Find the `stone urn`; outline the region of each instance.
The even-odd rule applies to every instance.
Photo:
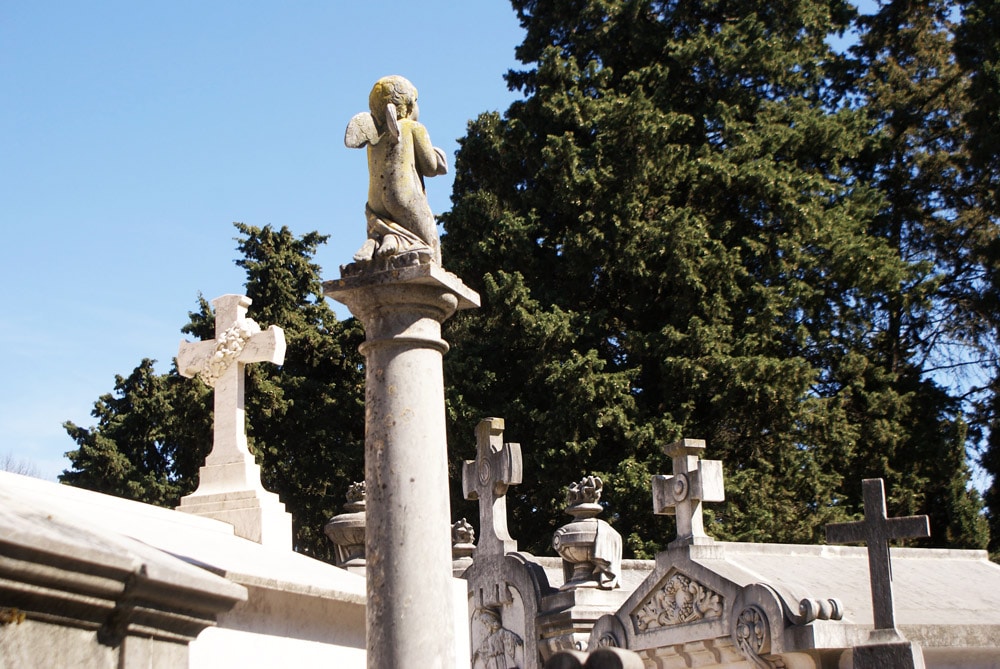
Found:
[[[586,476],[578,483],[571,484],[567,489],[567,514],[573,516],[573,521],[557,529],[553,536],[552,545],[563,561],[564,583],[559,590],[570,590],[578,588],[614,589],[620,586],[618,582],[621,571],[622,540],[620,535],[604,521],[595,517],[603,511],[599,501],[603,485],[601,479],[595,476]]]
[[[475,530],[464,517],[451,526],[452,540],[453,576],[460,577],[473,563],[472,556],[475,550]]]
[[[365,573],[365,536],[366,518],[365,507],[366,485],[364,481],[353,483],[349,488],[346,496],[347,502],[344,506],[345,513],[334,516],[325,526],[324,531],[327,536],[335,545],[335,559],[336,565],[353,572]]]

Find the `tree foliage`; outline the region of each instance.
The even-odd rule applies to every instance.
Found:
[[[69,422],[64,425],[69,435],[77,442],[78,448],[66,454],[73,466],[59,477],[62,482],[104,493],[159,505],[175,506],[182,495],[192,492],[197,485],[197,472],[212,446],[211,394],[205,386],[193,384],[173,371],[165,376],[156,374],[153,359],[143,359],[127,378],[116,374],[113,392],[100,396],[91,414],[98,422],[97,427],[83,428]]]
[[[236,263],[247,271],[246,293],[253,301],[248,315],[264,327],[273,323],[283,328],[288,348],[283,366],[251,365],[247,367],[246,404],[249,444],[261,468],[265,488],[278,493],[293,517],[296,549],[329,561],[332,549],[322,531],[325,523],[341,507],[348,484],[363,477],[363,364],[356,350],[363,335],[354,319],[340,323],[322,296],[319,268],[310,260],[326,238],[314,232],[298,238],[288,230],[237,224],[241,257]],[[99,398],[92,413],[99,423],[89,429],[66,423],[66,428],[79,447],[68,454],[73,466],[61,476],[62,482],[149,503],[172,506],[197,487],[199,469],[212,446],[212,391],[196,380],[180,378],[175,366],[166,374],[155,374],[152,360],[143,360],[128,378],[116,377],[114,391]],[[190,313],[182,332],[204,340],[214,338],[215,326],[210,304],[200,297],[197,311]]]
[[[929,371],[930,351],[945,335],[962,344],[961,301],[951,294],[967,276],[968,261],[948,255],[968,228],[966,192],[948,192],[947,181],[962,175],[961,130],[950,127],[963,111],[960,84],[928,100],[916,90],[929,69],[938,67],[934,86],[954,75],[946,29],[940,30],[940,6],[927,10],[939,23],[918,25],[907,37],[925,50],[901,67],[891,59],[893,14],[913,3],[888,3],[875,18],[858,21],[849,3],[825,0],[666,2],[627,0],[513,0],[527,36],[516,54],[529,69],[508,74],[508,83],[525,95],[502,115],[487,112],[471,123],[458,154],[452,211],[445,216],[444,262],[483,293],[484,309],[457,318],[447,333],[455,348],[446,360],[455,428],[451,444],[468,443],[472,423],[482,415],[504,415],[511,438],[521,440],[527,461],[524,485],[509,494],[516,535],[533,550],[543,550],[559,517],[561,488],[588,471],[603,476],[610,519],[620,528],[633,555],[648,555],[670,537],[665,523],[649,519],[649,476],[670,471],[660,447],[682,436],[706,438],[709,457],[725,461],[728,500],[713,511],[717,538],[816,542],[824,524],[859,512],[861,477],[887,477],[893,513],[932,512],[935,545],[980,546],[986,539],[977,496],[966,490],[965,427],[958,400]],[[864,33],[856,53],[834,51],[829,40],[854,26]]]
[[[912,482],[912,499],[896,499],[901,511],[920,508],[930,514],[941,545],[980,545],[985,534],[977,497],[964,491],[968,478],[965,462],[970,419],[975,437],[981,437],[981,420],[973,402],[962,405],[962,395],[981,393],[965,370],[971,366],[976,372],[991,355],[992,337],[975,305],[984,286],[982,249],[996,233],[994,221],[983,208],[984,181],[971,162],[972,147],[968,117],[974,107],[969,95],[969,79],[956,62],[953,47],[954,3],[938,1],[921,3],[885,2],[876,12],[859,20],[861,38],[855,49],[855,84],[878,131],[870,148],[855,164],[860,175],[877,186],[885,199],[869,230],[886,240],[913,270],[895,294],[886,295],[872,307],[877,328],[872,346],[900,396],[904,431],[886,439],[874,437],[872,451],[887,462],[886,478]]]
[[[967,0],[961,3],[964,21],[957,27],[956,52],[958,62],[968,79],[969,108],[965,118],[968,126],[969,167],[978,187],[977,200],[983,220],[974,243],[970,245],[974,261],[983,271],[970,292],[969,310],[980,317],[985,333],[977,332],[985,342],[993,344],[992,350],[986,345],[988,363],[983,365],[987,380],[977,398],[976,424],[987,435],[980,465],[993,479],[985,495],[990,523],[991,550],[1000,554],[1000,354],[995,347],[1000,335],[1000,237],[997,233],[996,221],[1000,211],[1000,104],[1000,4],[994,0]]]
[[[707,439],[707,457],[725,462],[726,501],[707,510],[712,535],[726,540],[818,542],[824,525],[860,514],[862,478],[886,478],[890,514],[931,514],[933,546],[982,547],[988,537],[981,499],[969,485],[969,449],[980,448],[985,471],[1000,475],[1000,366],[996,363],[1000,318],[997,216],[1000,17],[996,0],[964,0],[961,16],[950,2],[885,0],[863,15],[846,0],[511,0],[526,34],[516,53],[526,69],[507,73],[508,85],[524,94],[504,114],[484,113],[470,123],[457,157],[452,210],[442,216],[444,265],[483,294],[483,309],[457,315],[445,325],[452,350],[445,358],[455,516],[477,517],[474,505],[459,499],[461,460],[474,458],[474,423],[488,415],[506,418],[507,439],[523,443],[525,481],[508,493],[512,530],[525,549],[544,554],[561,515],[563,487],[590,472],[603,478],[608,519],[623,533],[629,555],[650,556],[671,538],[671,521],[650,516],[650,476],[671,471],[661,447],[681,437]],[[353,319],[338,323],[323,301],[313,255],[323,236],[238,225],[252,318],[284,327],[289,345],[284,366],[252,365],[246,382],[250,438],[268,488],[278,492],[296,518],[296,547],[319,557],[330,557],[320,529],[362,470],[363,400],[359,326]],[[210,390],[143,362],[94,405],[95,428],[66,427],[78,445],[63,481],[169,506],[196,486],[197,469],[210,445]],[[203,298],[183,331],[202,338],[213,337],[211,308]],[[1000,487],[986,491],[994,537],[1000,537]]]

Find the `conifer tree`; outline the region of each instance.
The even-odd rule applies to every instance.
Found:
[[[73,465],[59,477],[63,483],[117,496],[163,506],[176,506],[180,497],[193,491],[197,484],[198,469],[210,450],[212,442],[210,389],[182,377],[173,370],[166,375],[155,374],[153,359],[144,359],[126,378],[116,374],[113,392],[101,396],[95,404],[91,415],[99,421],[96,427],[83,428],[67,421],[63,426],[78,445],[77,449],[66,454]]]
[[[604,478],[606,517],[625,536],[627,554],[646,558],[670,540],[671,522],[650,516],[649,478],[671,468],[660,447],[682,436],[707,439],[707,458],[724,460],[727,501],[708,510],[710,534],[722,539],[817,542],[824,525],[861,512],[861,478],[885,476],[893,514],[930,513],[934,545],[981,547],[987,541],[979,498],[968,487],[967,441],[990,439],[981,464],[1000,475],[999,270],[996,218],[998,61],[997,6],[992,0],[967,0],[953,55],[951,5],[884,1],[867,17],[842,0],[680,0],[511,0],[527,34],[517,53],[526,70],[508,73],[508,83],[524,95],[503,114],[487,113],[471,122],[458,154],[452,210],[442,217],[444,265],[482,293],[484,308],[447,320],[445,366],[455,516],[477,517],[474,506],[459,499],[461,460],[474,457],[473,426],[488,414],[507,419],[507,439],[523,443],[525,483],[508,491],[512,530],[524,549],[547,554],[552,530],[562,522],[562,487],[590,472]],[[251,366],[246,383],[250,437],[268,488],[278,492],[296,518],[296,548],[322,558],[331,554],[320,528],[362,471],[363,395],[358,323],[337,321],[323,301],[312,255],[323,237],[238,225],[254,319],[283,326],[290,344],[283,367]],[[96,428],[65,427],[78,443],[65,482],[170,506],[192,489],[211,439],[210,390],[143,362],[95,404]],[[204,299],[183,331],[211,339],[215,323]],[[986,368],[990,381],[956,390],[947,369]],[[853,28],[860,34],[857,47],[847,54],[831,49],[830,38]],[[1000,486],[986,493],[994,528],[1000,528]]]
[[[912,403],[873,337],[884,314],[873,307],[888,300],[904,301],[923,260],[907,258],[887,235],[872,234],[872,224],[887,206],[877,178],[859,173],[854,158],[877,150],[878,121],[850,102],[857,92],[848,64],[827,42],[848,27],[854,12],[848,3],[806,0],[770,2],[672,2],[593,0],[514,0],[526,37],[516,54],[530,69],[508,74],[508,82],[525,95],[503,115],[485,114],[471,123],[458,155],[452,210],[445,216],[444,263],[483,292],[484,309],[455,318],[447,334],[455,347],[446,359],[456,431],[450,441],[459,458],[471,456],[471,424],[482,415],[501,415],[526,455],[525,483],[509,492],[515,534],[532,550],[545,550],[552,528],[559,523],[560,488],[588,471],[603,476],[610,517],[634,555],[646,556],[669,539],[668,526],[649,515],[649,476],[670,471],[659,447],[680,437],[706,438],[709,457],[725,461],[727,501],[715,510],[714,536],[747,540],[816,542],[825,523],[855,512],[874,430],[904,430],[899,442],[934,452],[940,468],[943,448],[928,442],[962,443],[937,417],[951,407],[944,401],[932,407],[934,433],[922,436],[916,422],[933,392]],[[925,478],[907,487],[916,511],[945,503],[949,515],[971,500],[929,492]],[[955,478],[949,471],[944,488],[965,476],[960,453]]]
[[[886,477],[892,513],[928,512],[932,519],[932,544],[979,548],[986,540],[986,527],[980,515],[981,503],[975,491],[966,491],[969,474],[965,464],[967,425],[960,400],[943,387],[947,374],[979,359],[979,315],[969,307],[981,285],[982,268],[977,259],[976,240],[987,221],[973,203],[981,182],[971,169],[966,116],[969,112],[968,79],[955,62],[952,47],[952,3],[941,0],[918,3],[892,1],[881,3],[875,13],[859,18],[860,43],[851,50],[857,58],[856,96],[875,126],[874,140],[855,165],[858,174],[875,185],[884,199],[870,226],[870,234],[883,238],[910,266],[900,285],[871,302],[871,320],[874,326],[867,358],[872,373],[861,377],[866,392],[877,391],[884,399],[878,407],[868,403],[864,410],[871,418],[863,428],[866,447],[846,468],[853,483],[864,477]]]
[[[248,441],[261,469],[265,488],[278,493],[293,517],[296,549],[321,559],[332,560],[332,547],[323,533],[323,525],[340,509],[348,484],[363,477],[363,364],[356,350],[363,334],[354,319],[340,322],[323,299],[318,267],[310,260],[325,237],[313,232],[298,238],[284,227],[279,230],[237,224],[241,257],[236,263],[247,271],[246,295],[253,300],[250,316],[264,326],[275,324],[283,328],[288,346],[283,366],[253,365],[247,367],[246,398]],[[212,391],[196,380],[180,377],[175,366],[166,374],[158,375],[147,358],[126,378],[116,377],[115,390],[96,401],[93,415],[99,422],[88,430],[67,422],[66,429],[79,448],[67,454],[73,465],[60,478],[65,483],[171,508],[198,486],[198,470],[212,446]],[[207,299],[199,298],[198,308],[181,331],[202,340],[214,338],[214,317]]]
[[[978,402],[975,427],[985,432],[985,445],[980,457],[980,465],[992,479],[984,496],[987,505],[991,539],[990,550],[1000,556],[1000,352],[996,343],[1000,340],[1000,228],[997,224],[1000,213],[1000,75],[1000,4],[995,0],[967,0],[962,3],[962,22],[957,31],[955,52],[959,63],[969,78],[970,107],[965,117],[968,126],[970,164],[978,189],[973,205],[983,218],[969,244],[982,271],[982,276],[974,284],[968,309],[981,317],[986,344],[983,366],[988,378]]]

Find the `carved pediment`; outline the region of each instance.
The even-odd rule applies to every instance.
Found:
[[[632,613],[631,617],[636,633],[650,632],[658,629],[719,618],[723,615],[723,596],[695,580],[679,572],[674,572],[655,588]]]

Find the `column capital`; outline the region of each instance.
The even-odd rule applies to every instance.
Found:
[[[458,310],[476,308],[481,304],[479,295],[464,284],[459,278],[432,262],[376,272],[363,272],[324,282],[324,295],[344,304],[364,325],[367,338],[360,351],[365,354],[374,346],[415,344],[436,349],[443,354],[448,351],[448,344],[440,337],[440,325]]]
[[[406,299],[393,299],[392,293],[403,286],[426,286],[437,290],[433,292],[451,293],[456,301],[451,311],[476,308],[481,305],[479,294],[464,284],[461,279],[435,263],[422,263],[399,268],[373,272],[348,272],[349,265],[342,268],[342,278],[323,282],[324,295],[343,303],[351,309],[355,316],[361,317],[350,304],[357,299],[352,299],[354,295],[362,292],[377,291],[387,302],[380,301],[379,304],[406,302]],[[359,304],[360,310],[364,311],[364,306]],[[452,314],[448,313],[442,320]]]

